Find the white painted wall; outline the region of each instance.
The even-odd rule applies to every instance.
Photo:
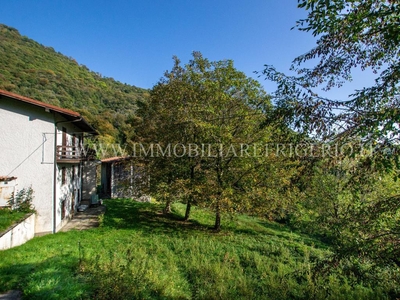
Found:
[[[52,207],[51,203],[52,195],[53,175],[54,115],[46,112],[41,108],[26,104],[3,97],[0,101],[0,141],[1,145],[0,158],[0,174],[3,176],[13,176],[17,177],[17,182],[16,191],[31,186],[34,191],[34,205],[37,212],[36,232],[51,232],[52,228]]]
[[[81,188],[81,167],[79,163],[57,163],[56,180],[57,183],[56,188],[56,231],[58,231],[72,218],[78,207],[80,202]],[[57,124],[57,145],[62,146],[62,127],[65,127],[67,131],[66,142],[66,146],[73,146],[73,134],[76,135],[75,147],[79,147],[79,138],[83,135],[82,130],[77,127],[72,123],[65,123],[62,118],[56,118],[56,122],[62,122]],[[62,168],[65,168],[66,177],[64,183],[62,176]],[[64,202],[65,213],[63,217],[63,203]]]
[[[17,183],[16,179],[12,179],[14,180],[6,181],[0,181],[0,206],[8,206],[8,202],[12,194],[13,193],[14,193]]]
[[[94,161],[83,162],[82,175],[82,200],[90,200],[92,195],[95,195],[97,191],[96,192],[97,182],[97,169],[99,165],[99,163]]]
[[[57,183],[56,200],[57,206],[56,221],[57,231],[61,229],[73,216],[76,211],[80,201],[79,195],[80,191],[80,179],[78,175],[79,164],[57,164]],[[63,166],[65,168],[66,176],[64,184],[62,181],[62,170]],[[65,212],[64,217],[62,212],[63,208],[63,201],[64,205]],[[73,177],[73,172],[75,174]]]
[[[53,229],[53,194],[54,160],[54,130],[55,122],[64,120],[61,115],[45,111],[45,109],[11,99],[2,97],[0,103],[0,176],[13,176],[17,177],[16,191],[32,186],[34,193],[34,199],[33,203],[37,214],[36,227],[35,232],[38,234],[51,233]],[[81,183],[79,171],[79,164],[75,164],[75,173],[74,180],[72,180],[72,164],[57,164],[56,193],[56,227],[58,231],[73,214],[75,208],[73,204],[78,203]],[[61,146],[62,140],[61,127],[67,127],[67,134],[68,145],[71,145],[73,132],[78,136],[83,134],[80,129],[72,123],[59,123],[57,137],[57,144]],[[62,185],[60,176],[62,165],[68,169],[66,183]],[[61,220],[61,202],[65,199],[67,211],[65,220]]]

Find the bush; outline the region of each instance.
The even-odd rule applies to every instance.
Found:
[[[10,199],[8,200],[8,204],[11,208],[11,209],[15,211],[28,213],[34,211],[34,208],[32,203],[33,199],[33,194],[34,192],[31,186],[27,188],[24,188],[16,193],[14,191],[11,195]]]

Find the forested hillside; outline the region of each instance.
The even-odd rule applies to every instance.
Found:
[[[127,133],[130,129],[129,120],[134,117],[138,102],[147,100],[148,95],[147,90],[116,81],[112,78],[108,78],[89,70],[85,65],[81,65],[74,59],[57,52],[53,48],[44,46],[27,37],[21,35],[16,29],[0,24],[0,88],[45,102],[78,111],[88,119],[99,131],[102,139],[111,142],[123,142]]]

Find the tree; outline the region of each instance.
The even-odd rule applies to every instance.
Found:
[[[255,167],[261,165],[262,159],[250,156],[243,157],[240,151],[240,145],[257,143],[265,141],[269,134],[262,125],[265,119],[265,114],[270,106],[269,98],[258,83],[234,68],[233,62],[229,60],[210,62],[198,54],[195,54],[193,62],[188,68],[192,78],[196,79],[201,91],[200,105],[194,120],[202,125],[203,131],[202,143],[210,147],[210,151],[202,160],[202,169],[207,175],[203,191],[208,195],[208,205],[214,209],[216,215],[214,229],[219,230],[221,226],[221,212],[236,210],[247,205],[249,198],[246,192],[251,186],[243,187],[243,182],[246,178],[251,177],[258,171]]]
[[[262,145],[272,140],[273,132],[266,125],[266,117],[271,109],[270,99],[258,82],[248,77],[243,73],[235,69],[231,60],[210,61],[195,51],[192,58],[187,65],[181,66],[179,59],[174,58],[174,66],[152,90],[149,105],[145,110],[144,118],[148,123],[143,128],[152,128],[151,138],[153,142],[163,147],[181,145],[186,147],[186,155],[178,155],[155,157],[151,159],[150,164],[155,175],[152,175],[155,186],[166,187],[180,187],[174,191],[184,198],[187,204],[186,219],[189,215],[191,203],[211,208],[215,211],[215,230],[221,229],[221,213],[226,212],[252,212],[263,213],[270,207],[277,207],[270,204],[279,197],[272,196],[271,189],[266,186],[271,180],[272,171],[286,165],[279,159],[270,159],[261,148],[257,150],[257,144]],[[166,206],[170,205],[171,190],[167,190]],[[286,179],[290,175],[281,177]]]
[[[317,45],[305,54],[294,58],[291,69],[296,72],[296,76],[289,76],[277,71],[273,66],[267,66],[263,72],[267,78],[277,82],[278,86],[275,96],[277,106],[273,121],[281,122],[325,140],[342,143],[353,142],[373,145],[373,151],[367,155],[363,155],[363,147],[354,148],[351,156],[356,158],[350,174],[352,178],[346,186],[354,195],[369,183],[368,178],[377,171],[389,172],[395,177],[399,177],[399,153],[398,148],[400,129],[400,97],[399,93],[400,85],[400,6],[398,1],[367,0],[363,1],[343,0],[334,1],[318,0],[298,0],[298,7],[308,10],[308,17],[298,21],[296,27],[302,31],[311,32],[317,39]],[[382,196],[354,213],[362,224],[375,224],[367,228],[371,231],[366,236],[364,230],[358,229],[359,237],[352,246],[353,252],[373,257],[379,252],[372,246],[377,241],[381,242],[379,256],[384,260],[397,263],[397,256],[399,252],[400,238],[398,227],[399,195]],[[330,90],[335,87],[341,87],[344,82],[352,79],[351,75],[352,71],[359,68],[363,70],[371,70],[376,75],[375,84],[355,91],[346,99],[330,99],[320,96],[316,89]],[[317,61],[312,67],[304,67],[304,64]],[[383,217],[394,221],[389,224],[383,222]],[[377,216],[385,225],[378,226]],[[373,217],[376,222],[369,222],[368,218]],[[365,251],[366,247],[370,247],[371,252]]]
[[[148,149],[153,148],[154,154],[148,161],[152,175],[152,190],[160,195],[159,186],[164,190],[169,189],[168,197],[164,197],[166,206],[164,211],[168,214],[173,198],[183,198],[187,205],[185,220],[189,219],[191,205],[197,201],[196,186],[201,180],[201,173],[199,169],[200,157],[185,154],[187,145],[192,144],[199,144],[202,136],[201,132],[202,128],[196,121],[195,117],[201,93],[185,68],[181,66],[178,58],[174,57],[174,65],[171,71],[167,71],[157,84],[152,88],[149,103],[140,109],[139,113],[144,121],[140,127],[142,131],[140,135],[145,138],[142,139]]]
[[[364,1],[352,1],[298,0],[298,6],[309,11],[308,18],[296,22],[298,30],[310,32],[318,38],[316,46],[305,54],[294,59],[291,69],[297,72],[298,76],[288,76],[275,70],[272,66],[267,66],[263,74],[280,84],[276,93],[277,102],[282,117],[296,127],[317,133],[326,138],[348,138],[361,137],[364,142],[376,142],[381,146],[379,149],[390,147],[398,143],[400,131],[399,95],[400,65],[400,28],[399,24],[400,14],[400,7],[397,1],[368,0]],[[343,82],[352,80],[351,72],[357,68],[372,70],[376,77],[374,85],[357,90],[346,99],[328,99],[320,96],[316,91],[317,86],[327,90],[342,86]],[[313,67],[302,67],[306,62],[318,61]]]

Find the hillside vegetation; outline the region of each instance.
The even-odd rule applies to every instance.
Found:
[[[0,24],[0,88],[15,93],[48,103],[75,110],[83,114],[99,131],[109,141],[120,141],[124,139],[124,131],[129,130],[129,119],[134,117],[139,101],[146,101],[148,94],[147,90],[119,82],[111,78],[104,77],[100,74],[91,71],[85,66],[80,64],[71,57],[67,57],[51,48],[42,45],[27,37],[21,35],[16,29]]]

